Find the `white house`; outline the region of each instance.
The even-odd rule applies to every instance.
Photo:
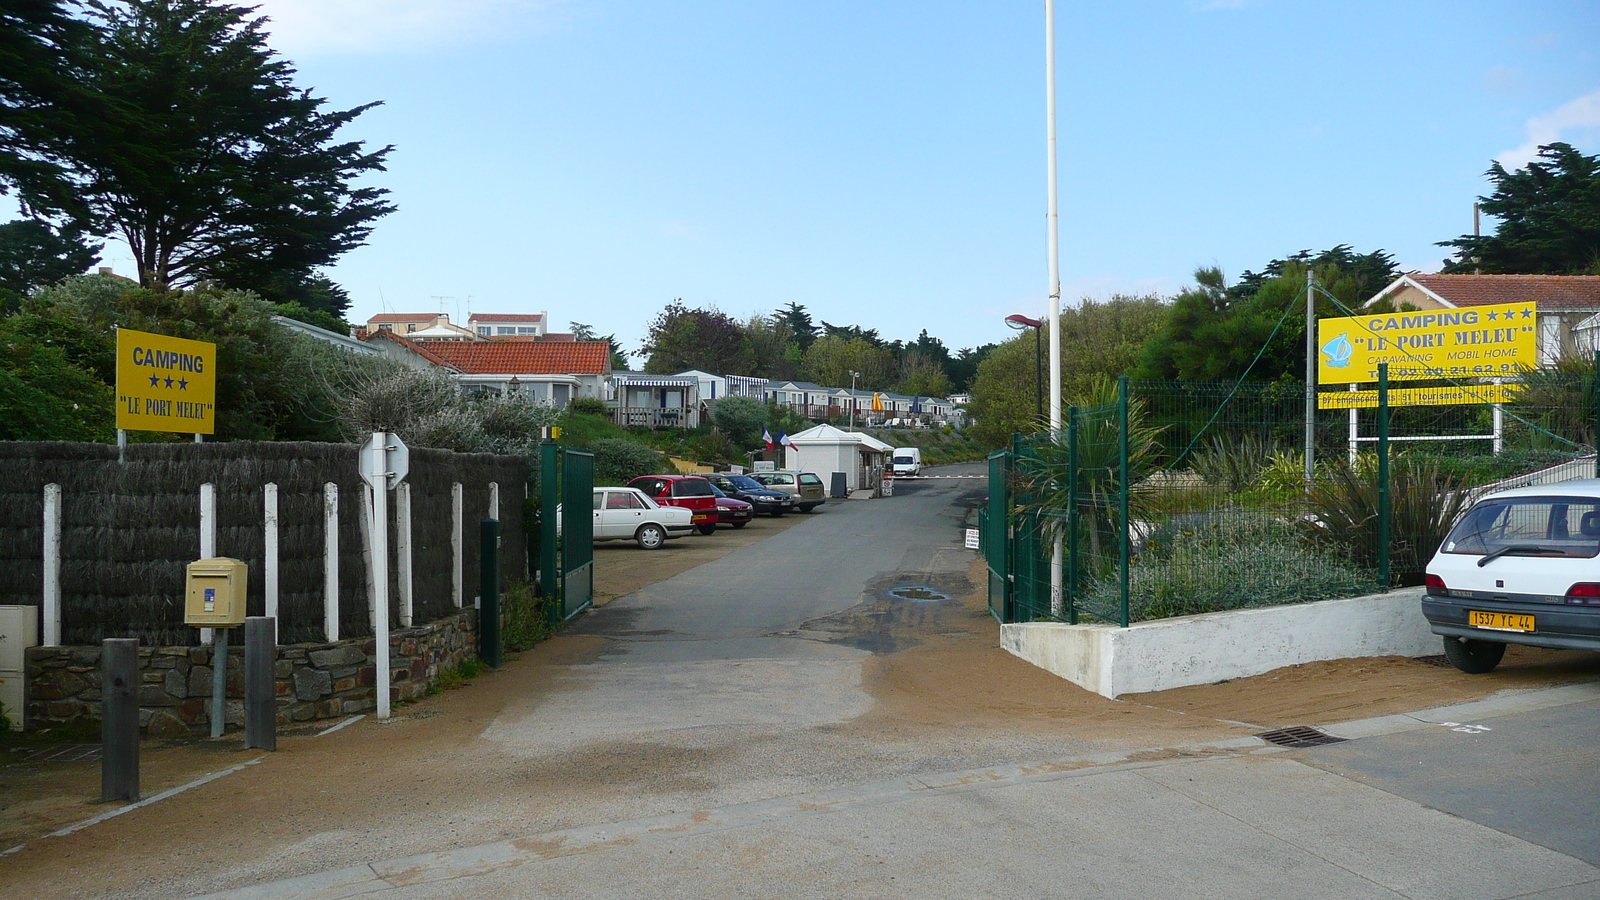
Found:
[[[789,437],[798,449],[799,453],[791,453],[794,459],[786,459],[786,465],[790,468],[817,473],[826,488],[831,488],[834,473],[843,473],[848,491],[879,486],[892,447],[863,433],[842,430],[831,425],[822,424]]]
[[[627,426],[664,427],[697,427],[700,421],[700,380],[690,374],[668,376],[634,372],[613,373],[611,383],[616,403],[614,414],[616,423]]]
[[[507,337],[530,338],[543,337],[548,331],[548,313],[543,311],[535,314],[518,314],[472,313],[468,319],[468,326],[475,334],[487,338],[503,338]]]

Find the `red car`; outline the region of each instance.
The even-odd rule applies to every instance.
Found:
[[[741,528],[748,524],[754,518],[754,507],[752,503],[729,496],[713,483],[712,488],[715,493],[718,512],[718,524],[726,524],[736,529]]]
[[[697,476],[671,475],[650,475],[636,478],[628,483],[628,487],[639,489],[663,506],[672,506],[689,509],[692,514],[692,522],[702,534],[713,534],[720,516],[715,489],[707,479]]]

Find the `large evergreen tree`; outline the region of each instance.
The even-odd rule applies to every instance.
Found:
[[[1519,169],[1508,171],[1496,160],[1486,174],[1496,187],[1488,197],[1479,197],[1481,211],[1500,220],[1495,233],[1484,236],[1465,235],[1439,244],[1455,248],[1456,255],[1445,262],[1444,273],[1600,275],[1600,155],[1586,156],[1568,144],[1558,142],[1539,147],[1538,159]]]
[[[98,261],[99,245],[89,245],[78,234],[58,233],[46,224],[35,220],[19,220],[0,225],[0,312],[13,311],[31,290],[83,273]]]
[[[724,374],[746,374],[753,370],[755,363],[749,339],[740,323],[716,308],[688,308],[679,298],[667,306],[650,325],[641,352],[647,359],[644,371],[652,373],[669,373],[692,369]]]
[[[364,242],[376,219],[392,211],[384,189],[353,184],[362,176],[381,169],[390,147],[369,152],[360,141],[339,141],[337,132],[375,103],[337,112],[292,82],[296,71],[265,44],[264,18],[252,18],[253,9],[196,0],[127,0],[114,4],[90,0],[88,18],[98,35],[74,49],[73,84],[92,98],[94,114],[23,118],[11,129],[20,162],[6,171],[30,211],[69,218],[90,233],[120,235],[132,247],[142,284],[153,287],[209,280],[260,290],[274,301],[315,302],[315,270]]]

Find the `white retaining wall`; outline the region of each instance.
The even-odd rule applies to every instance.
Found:
[[[1005,650],[1087,689],[1109,698],[1255,675],[1286,666],[1321,660],[1392,655],[1413,657],[1441,652],[1439,636],[1432,634],[1420,608],[1421,587],[1362,597],[1196,615],[1140,623],[1124,628],[1108,625],[1069,625],[1057,623],[1023,623],[1002,625],[1001,644]]]

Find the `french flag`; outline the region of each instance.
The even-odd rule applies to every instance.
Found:
[[[780,434],[778,442],[787,449],[799,452],[799,447],[788,437],[786,433]]]
[[[768,430],[763,428],[762,438],[768,451],[775,450],[775,445],[773,439]]]

